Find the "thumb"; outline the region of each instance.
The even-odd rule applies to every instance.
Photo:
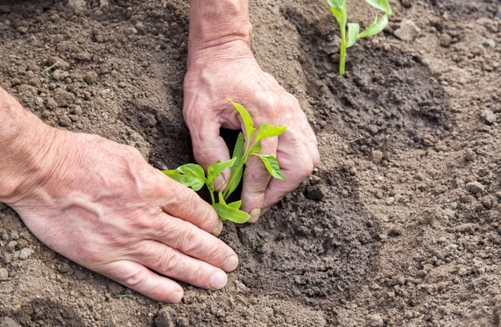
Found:
[[[242,210],[247,212],[251,215],[249,222],[253,223],[257,221],[261,213],[265,199],[265,193],[271,178],[271,176],[259,158],[254,155],[250,155],[247,161],[243,179],[242,196]],[[262,140],[262,149],[261,153],[272,155],[276,155],[277,141],[276,139],[270,139]]]

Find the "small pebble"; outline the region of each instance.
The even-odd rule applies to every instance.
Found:
[[[59,272],[64,274],[72,271],[72,269],[70,265],[66,263],[62,263],[58,268],[58,270]]]
[[[465,195],[467,196],[462,196],[460,199],[461,202],[464,203],[473,203],[475,201],[475,197],[471,195]]]
[[[84,77],[84,81],[88,84],[92,84],[96,83],[98,79],[98,75],[97,73],[93,71],[90,71],[86,73]]]
[[[69,106],[75,102],[76,98],[74,94],[70,92],[60,89],[56,91],[54,95],[54,99],[58,106],[63,107]]]
[[[369,319],[369,326],[372,327],[382,327],[384,326],[384,322],[383,318],[379,315],[377,314],[373,314],[368,317]]]
[[[59,117],[59,125],[63,127],[70,127],[72,124],[72,122],[70,118],[66,115],[63,115]]]
[[[316,201],[320,201],[325,197],[327,192],[327,188],[323,185],[316,185],[314,186],[310,186],[306,189],[305,196],[309,199]]]
[[[467,150],[466,148],[465,155],[465,160],[468,161],[474,161],[476,159],[476,155],[474,151],[473,150],[468,148]]]
[[[371,154],[371,158],[374,163],[380,163],[383,157],[383,155],[382,151],[378,150],[373,150]]]
[[[486,124],[493,124],[495,121],[496,123],[496,116],[491,110],[487,109],[482,112],[481,116]]]
[[[29,258],[32,255],[33,251],[31,248],[25,248],[20,251],[19,258],[21,260],[25,260]]]
[[[8,270],[4,268],[0,268],[0,281],[4,281],[8,280],[9,276],[9,274]]]
[[[471,182],[466,184],[466,190],[471,193],[474,194],[476,194],[484,191],[485,187],[480,183],[476,181],[475,182]]]
[[[439,38],[440,45],[443,47],[449,47],[451,43],[452,39],[452,38],[449,34],[445,33],[443,33]]]

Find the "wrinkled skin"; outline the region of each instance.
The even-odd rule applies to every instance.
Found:
[[[220,289],[227,283],[226,272],[236,269],[239,261],[234,251],[214,236],[220,233],[222,226],[214,210],[191,190],[175,182],[147,164],[136,149],[100,137],[57,130],[46,125],[25,110],[9,95],[0,88],[0,200],[14,209],[37,238],[58,253],[153,299],[166,302],[180,302],[184,291],[173,279],[208,289]],[[286,132],[277,138],[262,141],[262,153],[276,156],[287,181],[272,180],[258,158],[252,156],[247,163],[242,194],[243,209],[251,213],[252,222],[306,178],[319,161],[316,139],[296,99],[282,88],[272,76],[263,72],[252,55],[249,44],[251,31],[246,0],[190,0],[190,31],[188,71],[185,80],[185,95],[184,116],[192,135],[196,160],[205,168],[217,161],[229,160],[229,151],[219,133],[220,128],[242,129],[243,124],[226,97],[245,106],[257,125],[264,123],[287,127]],[[219,181],[218,189],[223,189],[229,178],[227,170]]]
[[[249,45],[245,41],[232,41],[232,43],[205,49],[191,53],[185,83],[185,93],[184,116],[191,134],[195,158],[205,169],[218,160],[225,161],[230,159],[230,153],[224,141],[219,134],[221,127],[236,130],[244,129],[244,125],[236,111],[227,98],[243,105],[250,113],[256,126],[265,123],[278,126],[287,126],[287,130],[277,138],[266,139],[262,141],[262,153],[276,156],[286,180],[285,182],[272,179],[259,159],[253,155],[249,158],[243,179],[242,202],[242,210],[250,212],[251,216],[250,222],[255,222],[259,216],[280,200],[283,196],[296,188],[312,171],[319,161],[319,156],[316,138],[296,98],[284,90],[272,76],[262,71],[251,52]],[[218,188],[224,188],[229,179],[229,170],[223,173],[224,180],[219,180]]]
[[[236,268],[238,260],[234,251],[210,233],[218,235],[222,227],[214,210],[191,190],[173,181],[147,163],[136,149],[107,140],[98,136],[72,133],[51,128],[29,113],[28,131],[22,132],[10,146],[14,147],[29,144],[37,151],[26,156],[25,166],[22,171],[14,171],[11,180],[20,182],[8,197],[4,191],[2,200],[14,209],[37,238],[55,251],[84,266],[108,277],[155,300],[170,302],[179,302],[183,294],[182,287],[168,277],[209,289],[220,289],[227,283],[224,271],[230,271]],[[9,169],[3,171],[3,178],[9,179]],[[25,110],[14,100],[10,100],[20,110]],[[5,162],[9,162],[9,156],[4,156]],[[1,96],[8,96],[5,91]]]

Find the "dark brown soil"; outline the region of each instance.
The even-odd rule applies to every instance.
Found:
[[[266,214],[256,225],[237,226],[226,223],[222,238],[239,254],[241,264],[222,291],[212,292],[185,285],[186,294],[181,304],[167,305],[149,300],[56,254],[37,241],[12,210],[0,204],[0,270],[9,275],[0,285],[0,323],[27,326],[410,326],[501,326],[501,227],[499,223],[501,195],[501,148],[500,111],[501,4],[496,0],[390,1],[395,14],[384,34],[361,40],[348,51],[347,76],[338,77],[338,29],[325,1],[311,0],[251,1],[251,19],[254,26],[253,50],[260,64],[298,98],[317,135],[323,161],[308,180]],[[86,0],[86,7],[76,11],[67,7],[67,0],[0,1],[0,84],[50,125],[79,132],[94,133],[137,148],[159,170],[193,161],[189,134],[182,117],[183,82],[186,66],[188,27],[188,1]],[[362,0],[350,1],[351,21],[371,22],[373,15]],[[59,64],[49,77],[40,72],[58,60]]]

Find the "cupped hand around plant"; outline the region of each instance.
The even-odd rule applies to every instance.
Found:
[[[168,302],[179,302],[183,294],[182,288],[173,279],[182,281],[208,289],[220,289],[226,284],[226,272],[236,268],[238,260],[233,250],[212,234],[219,234],[222,226],[216,213],[208,203],[198,197],[195,192],[177,183],[149,165],[137,150],[129,146],[121,145],[100,137],[55,130],[44,125],[37,132],[37,142],[28,146],[37,148],[37,167],[26,167],[26,177],[12,196],[3,200],[18,212],[29,229],[45,244],[62,255],[90,269],[106,276],[153,299]],[[16,177],[21,176],[20,171],[15,171]]]
[[[230,152],[220,134],[220,128],[239,130],[243,129],[244,125],[237,112],[229,102],[227,97],[243,105],[250,113],[257,126],[263,123],[278,126],[287,126],[287,130],[277,138],[263,140],[261,153],[276,156],[286,181],[272,179],[266,169],[257,157],[250,157],[244,174],[242,193],[242,210],[251,213],[250,222],[255,222],[259,216],[280,200],[283,196],[296,188],[312,171],[319,161],[319,156],[316,138],[296,98],[284,90],[272,76],[261,69],[255,59],[247,42],[235,40],[224,44],[190,51],[187,74],[184,85],[184,116],[191,134],[195,159],[205,169],[219,160],[223,162],[230,159]],[[228,181],[229,171],[222,173],[223,179],[219,181],[219,187],[223,188]]]

